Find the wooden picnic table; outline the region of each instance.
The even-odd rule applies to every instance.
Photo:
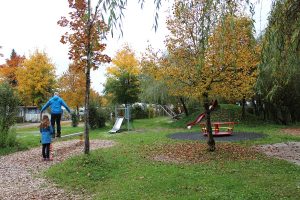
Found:
[[[212,132],[214,136],[231,135],[233,134],[234,124],[238,124],[235,122],[211,122],[212,128]],[[201,129],[204,135],[206,135],[208,134],[207,130],[206,123],[200,123]]]

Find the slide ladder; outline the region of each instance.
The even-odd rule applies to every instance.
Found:
[[[176,118],[179,116],[168,106],[166,105],[159,105],[166,114],[175,119]]]

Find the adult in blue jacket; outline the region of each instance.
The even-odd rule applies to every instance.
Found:
[[[61,137],[61,125],[60,125],[62,113],[63,113],[62,106],[70,113],[70,109],[69,108],[62,98],[60,98],[57,92],[55,92],[53,97],[42,107],[41,112],[42,112],[50,106],[51,112],[51,125],[53,128],[53,137],[55,137],[55,122],[56,124],[57,132],[56,137]]]

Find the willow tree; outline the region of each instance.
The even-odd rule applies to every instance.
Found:
[[[261,64],[259,67],[259,76],[257,84],[257,90],[264,100],[266,106],[267,112],[271,114],[272,119],[279,123],[287,124],[290,120],[295,121],[300,121],[300,91],[300,78],[299,80],[300,71],[300,8],[298,0],[278,0],[273,3],[269,19],[268,27],[267,27],[262,39],[262,57]]]

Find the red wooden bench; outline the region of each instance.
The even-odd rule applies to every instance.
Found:
[[[211,123],[212,127],[212,133],[214,136],[231,135],[233,134],[234,124],[238,124],[235,122],[213,122]],[[203,133],[203,135],[207,135],[208,134],[207,130],[206,123],[200,123],[201,129]]]

